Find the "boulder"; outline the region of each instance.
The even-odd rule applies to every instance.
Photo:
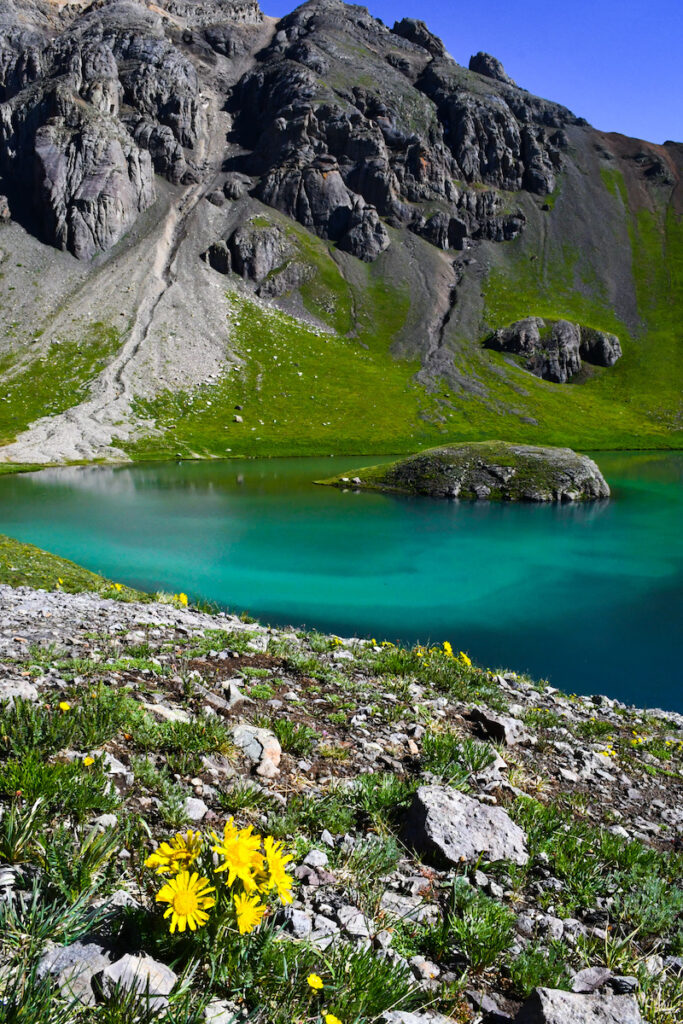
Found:
[[[544,988],[537,988],[525,1002],[514,1019],[515,1024],[644,1024],[635,999],[630,996],[617,996],[609,994],[579,994]]]
[[[475,723],[481,735],[494,741],[504,743],[507,747],[519,744],[529,744],[533,742],[533,737],[520,720],[516,718],[499,715],[484,708],[475,707],[469,713],[470,720]]]
[[[109,950],[96,941],[80,940],[65,946],[54,946],[44,953],[38,965],[37,972],[38,979],[48,975],[52,976],[64,997],[90,1007],[97,1000],[92,986],[93,978],[110,965],[111,957]]]
[[[352,481],[354,487],[446,499],[486,499],[508,501],[565,501],[588,500],[608,497],[611,491],[594,461],[569,449],[549,448],[493,442],[463,442],[423,451],[395,462],[364,469]],[[348,473],[319,483],[342,487],[348,485]]]
[[[405,819],[402,835],[406,844],[438,863],[455,864],[475,862],[481,858],[494,862],[504,860],[523,865],[528,861],[525,834],[501,807],[484,805],[475,799],[455,790],[440,786],[422,786],[417,790]]]

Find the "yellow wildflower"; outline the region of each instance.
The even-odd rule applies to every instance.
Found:
[[[293,859],[291,855],[285,854],[282,842],[276,841],[271,837],[265,837],[264,844],[266,861],[267,879],[264,886],[265,889],[275,889],[280,900],[285,905],[291,903],[293,899],[292,892],[293,880],[286,870],[286,865]]]
[[[188,604],[188,596],[184,593],[174,594],[174,600],[182,606],[187,608]]]
[[[178,833],[168,842],[162,842],[158,848],[145,860],[145,866],[156,870],[156,874],[176,873],[189,867],[198,858],[202,844],[202,837],[200,832],[188,829],[186,833]]]
[[[62,712],[67,712],[71,709],[71,705],[66,701],[62,701],[58,704],[59,708]]]
[[[94,765],[95,759],[91,756],[87,756],[83,758],[83,765],[87,767],[91,766],[93,763]]]
[[[443,652],[446,657],[453,657],[453,649],[451,643],[448,641],[443,641]]]
[[[323,989],[324,985],[323,981],[317,974],[311,973],[307,978],[307,982],[310,987],[314,990],[318,991]]]
[[[182,934],[189,924],[191,932],[204,925],[208,919],[207,910],[215,905],[216,899],[207,895],[216,889],[208,885],[208,879],[195,873],[191,874],[187,871],[183,871],[165,884],[155,897],[157,902],[165,902],[170,905],[164,914],[164,918],[171,917],[170,932],[174,933],[176,926]]]
[[[236,910],[238,927],[240,934],[245,934],[249,933],[259,926],[266,910],[265,904],[260,904],[258,895],[249,896],[245,894],[234,895],[234,899]]]
[[[466,667],[472,667],[472,662],[468,655],[465,652],[461,651],[459,653],[459,657],[461,661]]]
[[[114,583],[114,588],[117,592],[121,592],[123,588],[122,584],[118,583]]]
[[[334,1015],[330,1013],[325,1013],[324,1018],[325,1024],[342,1024],[340,1019]]]
[[[247,893],[256,888],[255,873],[263,871],[263,857],[260,852],[261,838],[258,834],[253,834],[253,826],[238,831],[231,818],[225,823],[223,841],[216,833],[212,833],[217,845],[212,846],[212,850],[224,859],[223,864],[216,868],[216,872],[228,871],[228,886],[232,886],[236,878],[241,880]]]

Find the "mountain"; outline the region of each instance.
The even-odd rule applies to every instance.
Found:
[[[0,4],[0,279],[3,325],[0,353],[0,460],[36,463],[102,459],[416,450],[420,446],[486,438],[586,448],[681,446],[682,143],[657,145],[596,130],[564,107],[532,95],[509,78],[498,60],[482,52],[461,68],[421,20],[403,19],[390,29],[362,8],[331,0],[311,0],[280,21],[264,16],[255,0],[97,0],[93,3],[3,0]]]

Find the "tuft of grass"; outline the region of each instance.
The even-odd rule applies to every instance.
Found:
[[[568,990],[570,986],[568,966],[570,951],[563,942],[552,940],[547,947],[535,943],[525,948],[510,962],[508,970],[513,993],[520,999],[525,999],[537,987],[545,987]]]
[[[280,743],[282,750],[295,756],[304,757],[311,754],[320,736],[316,730],[305,724],[282,718],[273,718],[265,721],[266,727],[272,731]]]
[[[460,740],[454,733],[428,731],[423,738],[422,749],[422,764],[424,769],[438,776],[447,784],[464,791],[469,789],[468,780],[492,764],[495,759],[495,752],[490,745],[470,739]]]

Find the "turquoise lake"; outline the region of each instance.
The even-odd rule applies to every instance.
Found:
[[[680,664],[683,617],[683,453],[600,453],[595,457],[614,491],[610,501],[580,506],[546,506],[448,502],[348,492],[313,485],[311,481],[382,460],[333,458],[163,464],[54,470],[0,479],[0,531],[68,557],[109,577],[148,590],[184,591],[236,611],[246,610],[263,621],[407,642],[449,640],[480,664],[526,671],[572,693],[605,693],[630,703],[683,710]]]

